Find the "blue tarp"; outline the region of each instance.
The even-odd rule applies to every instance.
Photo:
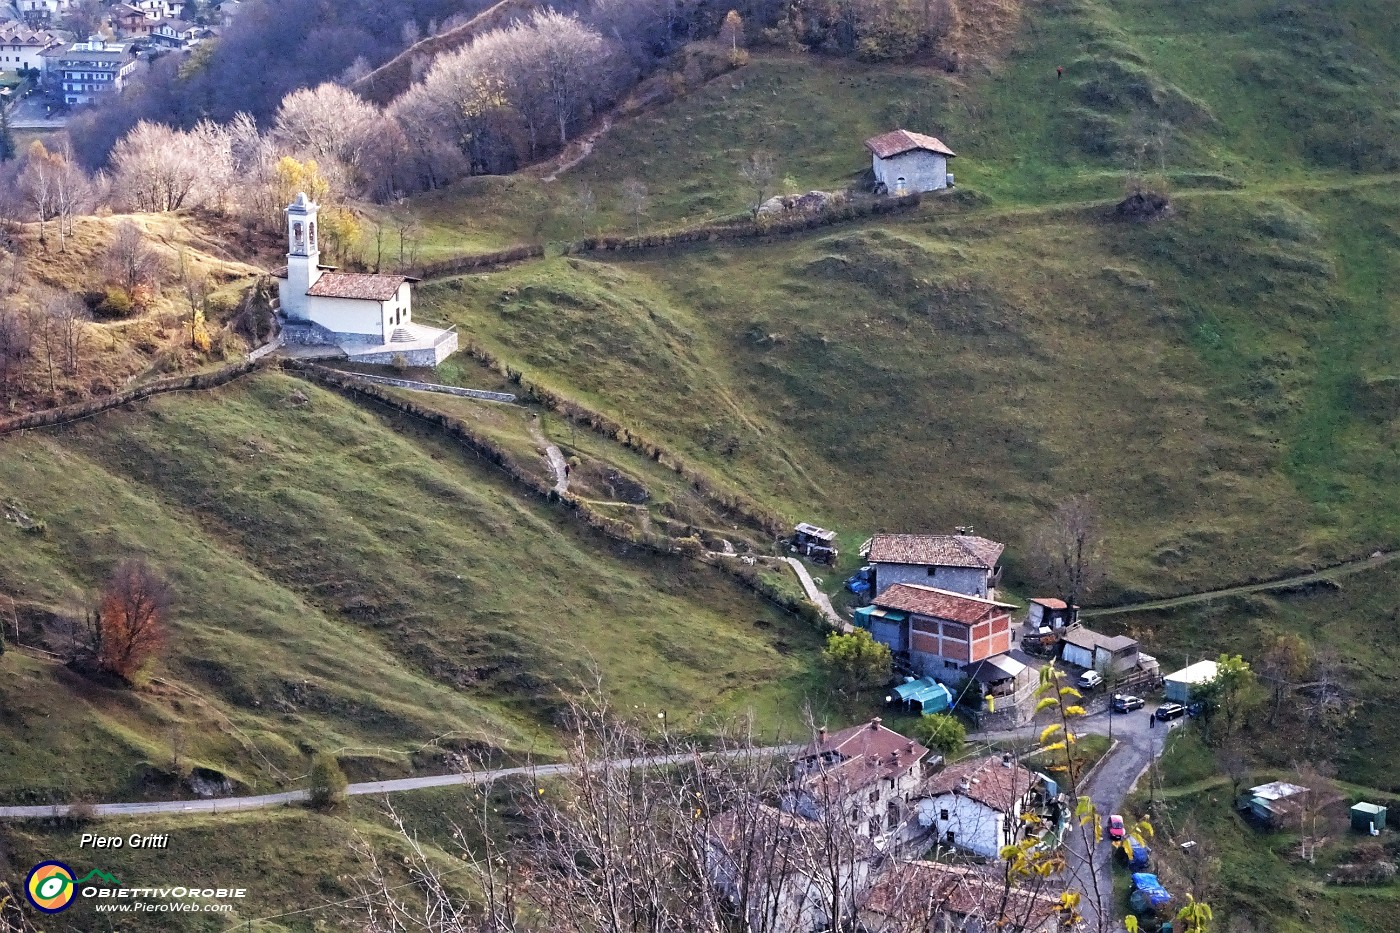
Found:
[[[846,588],[851,592],[855,594],[860,594],[870,591],[870,586],[866,581],[853,578],[847,581]]]
[[[924,678],[899,685],[894,690],[895,697],[907,704],[918,703],[923,713],[939,712],[951,708],[952,694],[947,687],[929,678]]]
[[[1144,869],[1149,865],[1150,850],[1146,845],[1129,837],[1124,840],[1123,851],[1129,862],[1130,867],[1134,869]]]
[[[1149,873],[1132,873],[1132,881],[1137,893],[1154,909],[1168,904],[1171,900],[1171,895],[1160,883],[1156,875]]]

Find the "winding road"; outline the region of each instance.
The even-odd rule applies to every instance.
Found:
[[[76,808],[84,816],[102,818],[165,815],[230,813],[265,809],[305,802],[309,796],[306,790],[255,796],[160,802],[85,804],[62,804],[31,806],[0,806],[0,820],[48,819],[68,816]],[[350,784],[346,792],[348,796],[373,796],[440,787],[487,784],[499,780],[517,777],[549,778],[575,773],[576,767],[568,764],[545,764]],[[600,763],[597,767],[646,768],[679,764],[693,760],[691,753],[623,759]],[[752,754],[780,755],[793,754],[800,746],[784,745],[757,749],[743,749],[706,754],[712,758],[736,758]]]

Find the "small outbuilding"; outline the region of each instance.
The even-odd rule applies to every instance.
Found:
[[[1104,672],[1125,673],[1138,665],[1138,642],[1127,636],[1108,636],[1076,624],[1065,630],[1061,636],[1063,660],[1067,663],[1088,670]]]
[[[836,546],[836,532],[803,522],[795,525],[792,539],[794,550],[815,560],[834,563],[838,554]]]
[[[872,153],[872,168],[877,184],[882,185],[888,193],[898,195],[943,189],[952,185],[947,169],[949,159],[957,155],[937,138],[905,130],[899,129],[867,139],[864,146]]]
[[[1387,811],[1386,807],[1366,802],[1359,802],[1350,808],[1351,825],[1354,830],[1376,834],[1385,829]]]
[[[1192,694],[1195,689],[1212,682],[1218,677],[1218,667],[1216,661],[1204,660],[1190,665],[1164,678],[1166,700],[1180,703],[1190,703],[1193,699]]]
[[[892,698],[904,703],[907,708],[917,704],[922,714],[928,714],[942,712],[951,708],[953,704],[952,694],[948,687],[931,678],[912,679],[894,688]]]
[[[1063,599],[1048,598],[1033,598],[1028,601],[1027,629],[1034,632],[1044,628],[1055,631],[1077,623],[1079,607],[1075,606],[1071,609]]]
[[[1238,808],[1270,828],[1279,828],[1291,819],[1308,803],[1311,792],[1309,788],[1283,781],[1275,781],[1251,788],[1241,797],[1237,804]]]

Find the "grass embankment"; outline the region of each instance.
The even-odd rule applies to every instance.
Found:
[[[250,814],[170,820],[138,819],[50,825],[26,824],[4,828],[6,845],[0,853],[0,880],[22,879],[30,866],[42,860],[58,858],[83,875],[96,867],[112,875],[129,888],[181,886],[245,888],[246,898],[230,900],[236,910],[218,914],[128,914],[121,917],[118,929],[136,932],[177,930],[204,933],[250,929],[257,933],[295,933],[356,928],[364,922],[361,880],[370,871],[354,849],[360,843],[373,846],[388,877],[398,885],[409,881],[399,860],[407,848],[387,818],[384,801],[353,797],[348,804],[328,813],[293,807]],[[444,880],[458,896],[471,896],[471,887],[453,836],[453,823],[462,826],[468,841],[475,841],[474,807],[481,807],[481,793],[458,788],[428,790],[395,797],[392,808],[414,829],[418,843],[443,873]],[[83,832],[126,838],[133,834],[169,834],[168,849],[78,849]],[[113,918],[94,910],[89,900],[82,898],[60,918],[62,931],[108,931]],[[510,804],[505,785],[497,788],[493,803],[506,811]],[[504,830],[512,818],[498,813],[491,816]]]
[[[618,703],[666,709],[676,727],[704,731],[707,718],[755,707],[766,731],[796,725],[819,638],[707,567],[621,550],[576,530],[545,505],[522,500],[495,474],[415,425],[397,425],[296,379],[266,374],[211,395],[161,399],[132,412],[104,416],[75,427],[7,440],[0,486],[46,529],[29,535],[10,523],[0,526],[0,590],[17,595],[25,641],[62,645],[65,612],[79,612],[116,560],[139,554],[171,577],[180,600],[157,684],[136,694],[99,689],[52,664],[7,654],[0,686],[0,795],[11,801],[180,794],[168,772],[178,745],[184,767],[206,766],[260,791],[288,785],[305,772],[306,751],[344,749],[353,773],[369,775],[445,766],[439,748],[420,748],[440,735],[447,749],[491,748],[510,756],[550,752],[549,719],[559,708],[559,690],[599,672]]]

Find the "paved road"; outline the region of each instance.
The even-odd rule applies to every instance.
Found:
[[[1158,704],[1149,704],[1148,708],[1125,715],[1098,712],[1081,721],[1079,728],[1082,733],[1108,735],[1111,715],[1114,745],[1078,792],[1091,798],[1106,827],[1108,816],[1120,812],[1124,801],[1155,757],[1161,755],[1163,742],[1170,730],[1181,726],[1185,719],[1151,726],[1149,715]],[[1093,860],[1088,859],[1085,847],[1087,841],[1072,832],[1066,836],[1066,854],[1070,864],[1068,874],[1072,886],[1083,892],[1080,911],[1085,915],[1084,933],[1108,933],[1122,929],[1121,923],[1114,921],[1125,913],[1126,905],[1117,903],[1113,894],[1112,861],[1114,854],[1107,840],[1100,844]],[[969,734],[969,741],[998,741],[1022,739],[1033,743],[1044,727],[1043,723],[1001,732]],[[1100,925],[1098,907],[1100,902],[1112,909],[1112,916]]]
[[[799,559],[787,556],[784,560],[794,569],[809,600],[814,603],[831,624],[840,632],[849,632],[853,629],[835,610],[829,598],[819,589],[805,566]]]
[[[272,808],[302,802],[308,798],[307,790],[256,796],[161,802],[80,805],[87,815],[98,817],[226,813]],[[366,796],[397,793],[438,787],[483,784],[506,778],[525,776],[544,778],[574,773],[575,767],[565,764],[548,764],[350,784],[346,791],[349,796]],[[38,806],[0,806],[0,820],[46,819],[66,816],[73,810],[72,804]],[[692,754],[681,754],[616,760],[606,764],[627,769],[679,764],[692,760]],[[757,749],[758,754],[791,754],[799,748],[796,744]],[[730,752],[710,753],[707,757],[732,758],[752,754],[754,750],[743,749]]]

